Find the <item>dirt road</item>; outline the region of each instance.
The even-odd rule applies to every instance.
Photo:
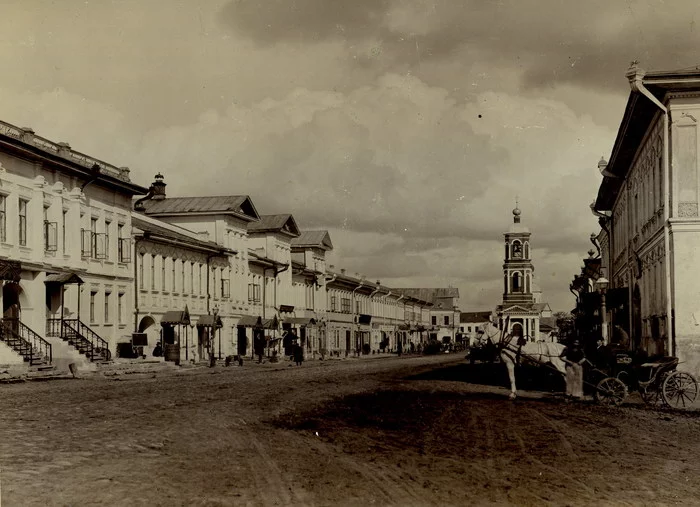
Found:
[[[510,403],[503,387],[464,382],[474,374],[459,356],[449,356],[310,362],[299,368],[285,364],[195,370],[144,377],[60,381],[0,386],[0,478],[2,506],[21,505],[498,505],[687,505],[700,503],[700,419],[696,413],[682,414],[646,410],[634,405],[610,409],[590,404],[566,404],[556,397],[534,395]],[[497,372],[494,383],[503,380]]]

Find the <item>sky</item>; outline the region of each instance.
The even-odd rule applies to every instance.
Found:
[[[301,230],[328,229],[335,246],[329,264],[394,287],[458,287],[463,311],[490,310],[502,299],[503,233],[509,229],[517,196],[523,222],[531,231],[536,280],[554,311],[572,309],[575,302],[567,287],[591,247],[588,236],[599,228],[589,209],[601,180],[597,160],[609,157],[630,89],[624,75],[632,59],[649,71],[694,68],[700,64],[700,5],[697,1],[429,0],[80,0],[4,0],[0,28],[0,118],[118,166],[129,166],[132,180],[147,187],[157,172],[164,174],[169,196],[248,194],[260,214],[292,213]]]

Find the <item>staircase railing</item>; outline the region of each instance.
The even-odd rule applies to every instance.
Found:
[[[107,342],[81,321],[77,319],[64,319],[62,327],[61,338],[68,340],[73,339],[79,343],[76,346],[92,361],[96,360],[98,355],[102,360],[109,361],[111,357]]]
[[[3,341],[19,341],[19,347],[11,347],[20,353],[32,365],[48,362],[52,363],[52,345],[23,323],[19,319],[13,318],[4,318],[2,327]]]

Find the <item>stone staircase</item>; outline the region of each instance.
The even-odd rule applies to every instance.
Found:
[[[47,337],[59,337],[73,347],[81,354],[82,354],[91,362],[104,362],[111,361],[112,357],[107,342],[96,333],[88,326],[78,319],[49,319],[47,322]]]
[[[53,353],[51,344],[23,323],[18,319],[13,319],[5,318],[0,325],[0,340],[23,358],[24,362],[35,369],[39,369],[43,368],[50,369],[52,361]]]

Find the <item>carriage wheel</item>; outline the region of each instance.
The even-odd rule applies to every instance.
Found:
[[[686,372],[675,371],[667,376],[663,382],[662,391],[662,397],[665,404],[670,407],[678,409],[683,408],[687,408],[692,405],[698,395],[698,386],[694,377]]]
[[[627,395],[627,386],[620,380],[613,377],[609,377],[602,380],[597,384],[595,396],[596,401],[604,405],[620,405]]]

